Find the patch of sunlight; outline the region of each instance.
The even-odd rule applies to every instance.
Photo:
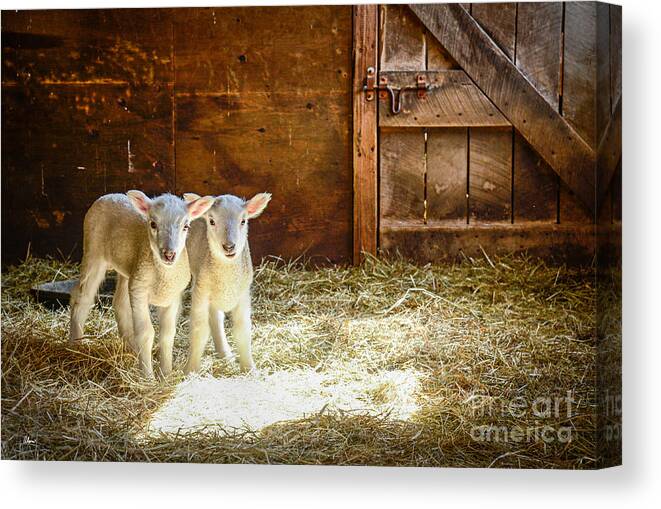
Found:
[[[347,411],[357,414],[374,415],[388,413],[389,418],[404,420],[410,417],[417,409],[416,396],[419,386],[419,373],[409,370],[382,371],[375,373],[335,370],[330,373],[320,373],[310,369],[305,370],[279,371],[273,373],[222,378],[214,378],[210,376],[189,376],[177,386],[171,398],[154,414],[147,430],[148,434],[163,433],[185,433],[195,431],[209,431],[245,429],[256,431],[275,422],[301,419],[320,412]]]

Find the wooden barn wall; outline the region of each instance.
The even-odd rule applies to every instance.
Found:
[[[380,10],[380,75],[390,83],[413,84],[417,75],[425,74],[428,83],[442,85],[417,101],[413,94],[406,96],[402,114],[391,115],[387,97],[382,94],[379,106],[380,185],[380,250],[396,251],[424,262],[455,255],[481,255],[483,251],[505,253],[526,250],[546,257],[589,261],[595,255],[595,222],[614,224],[621,220],[621,169],[616,175],[597,213],[588,210],[473,82],[406,5],[383,5]],[[562,115],[595,152],[621,93],[621,8],[602,3],[545,3],[461,4],[554,110]]]
[[[161,192],[212,194],[232,193],[247,197],[257,192],[270,191],[274,197],[265,214],[251,223],[251,245],[255,259],[269,254],[289,258],[303,255],[340,262],[350,261],[352,246],[351,88],[352,13],[349,5],[287,8],[168,9],[36,11],[2,12],[2,260],[4,264],[23,258],[30,248],[32,254],[80,257],[84,212],[99,195],[137,188],[154,195]]]

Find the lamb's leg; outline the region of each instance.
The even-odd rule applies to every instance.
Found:
[[[252,371],[256,370],[252,357],[251,340],[251,303],[250,292],[246,291],[235,308],[231,313],[232,320],[233,336],[236,343],[239,354],[240,365],[242,371]]]
[[[137,352],[137,347],[134,343],[133,330],[133,319],[129,296],[128,278],[118,274],[117,279],[117,283],[115,293],[113,299],[113,306],[117,322],[119,334],[123,341]]]
[[[227,341],[224,324],[224,318],[225,316],[223,311],[216,309],[211,305],[209,308],[209,323],[215,346],[216,352],[221,358],[230,359],[232,355],[231,349]]]
[[[76,284],[71,294],[71,304],[70,333],[69,338],[71,342],[82,338],[83,334],[84,325],[95,300],[98,289],[105,276],[107,267],[104,261],[100,259],[91,259],[87,256],[81,265],[81,273],[79,283]]]
[[[186,374],[199,371],[202,357],[210,333],[209,320],[209,300],[207,295],[203,295],[194,289],[192,296],[190,316],[190,339],[188,359],[184,371]]]
[[[150,379],[153,379],[152,356],[152,350],[155,332],[151,320],[149,309],[147,292],[131,289],[129,291],[132,314],[134,335],[134,341],[141,367],[145,376]]]
[[[159,347],[160,369],[163,376],[169,375],[172,370],[172,357],[174,337],[176,332],[176,327],[180,304],[180,298],[177,298],[170,306],[158,308],[160,329],[159,338]]]

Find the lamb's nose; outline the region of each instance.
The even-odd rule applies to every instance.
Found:
[[[165,250],[163,250],[163,258],[167,261],[171,262],[174,260],[176,253],[175,251]]]
[[[222,244],[222,245],[224,249],[227,253],[231,253],[233,252],[235,248],[235,244],[233,243],[229,243],[225,244]]]

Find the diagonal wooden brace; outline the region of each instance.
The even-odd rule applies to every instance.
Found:
[[[452,56],[474,82],[568,186],[592,214],[596,209],[596,176],[597,158],[595,152],[567,122],[544,98],[480,26],[460,4],[410,4],[410,8],[428,30]]]

